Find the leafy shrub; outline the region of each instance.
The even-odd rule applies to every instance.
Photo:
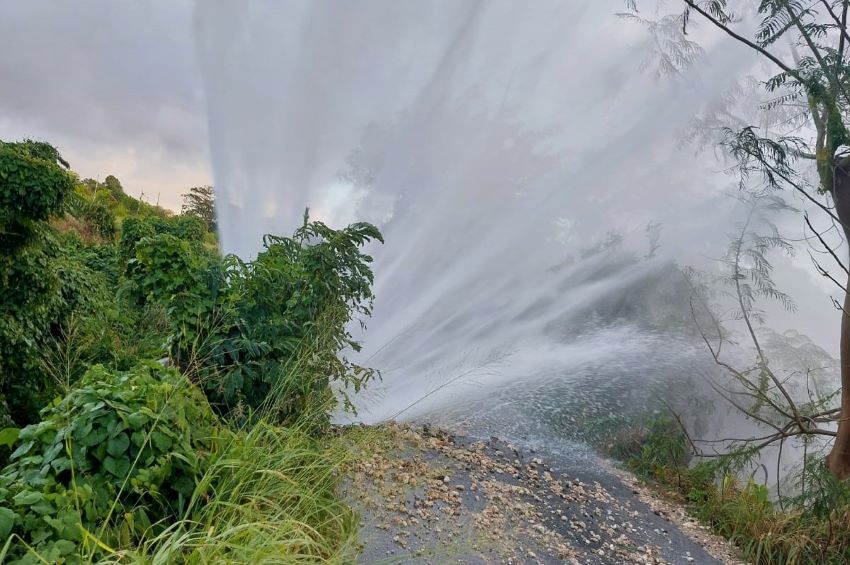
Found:
[[[65,398],[44,410],[42,422],[22,429],[11,462],[0,475],[0,539],[13,532],[49,561],[64,559],[72,561],[86,539],[85,531],[110,544],[119,544],[144,534],[153,524],[178,517],[195,489],[196,481],[204,472],[205,458],[214,432],[215,420],[202,394],[177,372],[154,363],[137,366],[129,372],[117,373],[98,366],[91,369]],[[13,557],[23,557],[24,545],[13,550]]]
[[[10,407],[12,420],[20,427],[37,421],[39,410],[56,395],[59,383],[44,366],[44,354],[49,345],[62,336],[69,319],[76,314],[96,318],[103,314],[110,291],[107,279],[87,266],[79,246],[68,240],[63,245],[44,225],[37,228],[38,237],[11,257],[0,258],[0,264],[4,267],[0,274],[0,375],[0,392]]]
[[[55,311],[59,284],[58,276],[50,261],[50,256],[41,249],[33,248],[17,254],[16,261],[0,261],[4,268],[0,273],[0,361],[0,391],[13,411],[12,418],[17,423],[27,423],[34,421],[38,408],[42,407],[41,398],[46,386],[37,373],[37,340],[48,331],[52,313]]]
[[[161,307],[155,304],[139,306],[123,294],[115,292],[121,283],[121,274],[118,269],[116,245],[86,245],[72,234],[61,234],[56,254],[48,259],[60,283],[54,294],[56,299],[49,328],[34,341],[27,355],[32,367],[21,382],[30,382],[41,371],[48,371],[48,397],[37,404],[26,424],[35,421],[38,409],[56,395],[56,383],[63,392],[92,365],[101,364],[124,371],[145,359],[160,359],[168,353],[165,347],[169,328]]]
[[[108,241],[114,237],[116,231],[115,224],[115,216],[105,205],[98,203],[92,203],[85,212],[84,219],[93,230],[98,235]]]
[[[19,425],[34,421],[38,410],[52,393],[49,381],[38,368],[37,351],[39,342],[67,312],[59,271],[54,264],[56,248],[44,221],[52,214],[60,211],[64,199],[74,188],[74,176],[67,169],[68,165],[50,144],[28,141],[14,143],[0,142],[0,405],[3,409],[0,419],[11,419]]]
[[[57,243],[44,221],[50,214],[61,210],[63,200],[72,189],[74,180],[55,148],[43,143],[26,141],[19,143],[0,143],[0,259],[0,401],[7,411],[3,416],[19,426],[35,421],[39,410],[55,391],[55,385],[40,367],[38,350],[42,341],[70,311],[68,300],[74,294],[71,285],[64,285],[60,270],[55,262],[59,252]]]
[[[359,249],[371,240],[383,241],[380,233],[372,224],[356,223],[341,230],[333,230],[322,222],[306,222],[291,238],[272,236],[264,237],[265,250],[243,270],[243,276],[234,280],[238,286],[238,311],[245,328],[244,335],[254,342],[268,345],[268,351],[263,353],[264,367],[237,387],[239,400],[256,408],[277,388],[276,404],[284,413],[297,414],[303,412],[311,401],[330,402],[330,382],[335,381],[357,390],[375,375],[373,371],[352,364],[338,354],[348,348],[360,349],[348,331],[348,323],[356,316],[366,317],[371,314],[373,274],[370,267],[371,258]],[[310,358],[310,363],[293,372],[292,359]],[[343,396],[347,408],[352,408],[347,396]]]
[[[165,219],[158,218],[158,224],[163,227],[157,233],[166,233],[185,241],[192,242],[204,242],[207,231],[206,225],[202,219],[193,215],[180,215]]]
[[[27,140],[22,142],[12,143],[0,141],[0,223],[28,221],[44,221],[52,214],[60,211],[64,197],[73,190],[75,181],[74,176],[66,170],[68,166],[55,148],[46,143]]]
[[[122,262],[125,263],[135,257],[135,245],[144,238],[156,235],[156,231],[152,223],[143,218],[129,217],[121,223],[121,232],[119,242],[119,255]]]
[[[114,245],[92,245],[90,246],[81,246],[77,248],[76,252],[79,259],[86,267],[102,276],[112,290],[111,295],[115,295],[115,290],[120,283],[120,279],[123,269],[119,269],[117,247]]]
[[[359,348],[346,328],[353,316],[370,314],[373,275],[369,265],[371,258],[359,249],[372,239],[381,239],[379,231],[369,224],[358,223],[336,231],[319,222],[307,223],[290,238],[267,236],[264,241],[265,248],[252,263],[244,263],[233,256],[218,260],[200,246],[166,234],[143,238],[134,244],[135,258],[129,262],[128,271],[147,299],[160,302],[166,309],[172,324],[171,355],[178,365],[199,382],[218,411],[240,416],[269,402],[282,420],[300,418],[310,405],[327,406],[333,399],[330,382],[336,381],[358,390],[375,372],[354,365],[339,355],[346,347]]]
[[[199,217],[184,215],[165,218],[157,216],[137,217],[128,217],[122,222],[119,248],[121,259],[125,262],[135,258],[135,247],[142,239],[159,235],[169,235],[185,242],[200,243],[205,240],[207,232],[204,222]]]
[[[162,234],[140,240],[136,247],[136,256],[128,262],[128,270],[138,283],[146,298],[170,303],[172,313],[189,306],[188,302],[200,298],[207,290],[202,279],[203,274],[208,265],[209,257],[205,258],[200,248],[169,234]],[[197,307],[204,308],[204,304]]]

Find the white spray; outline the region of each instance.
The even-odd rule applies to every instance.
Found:
[[[745,52],[728,42],[716,42],[705,55],[699,73],[659,81],[639,67],[655,47],[645,30],[615,17],[618,2],[432,0],[427,2],[293,0],[289,2],[203,2],[197,8],[198,49],[206,88],[221,240],[226,251],[249,256],[257,251],[263,233],[291,233],[309,205],[312,215],[337,227],[354,220],[372,221],[383,230],[387,245],[374,247],[377,299],[360,361],[383,371],[384,379],[361,401],[363,418],[406,417],[492,392],[508,382],[558,377],[598,366],[644,376],[660,360],[693,358],[689,343],[625,319],[593,319],[594,305],[618,299],[676,258],[685,261],[722,254],[732,202],[721,194],[729,186],[714,160],[681,148],[677,137],[697,110],[728,88],[753,62]],[[623,253],[648,254],[645,227],[652,222],[662,225],[661,247],[651,260],[616,263]],[[580,251],[618,242],[620,250],[596,254]]]

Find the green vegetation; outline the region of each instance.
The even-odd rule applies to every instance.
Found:
[[[626,17],[645,26],[657,43],[654,55],[661,73],[677,73],[696,63],[702,50],[688,33],[699,24],[718,33],[718,37],[758,56],[766,65],[736,86],[740,92],[699,114],[692,136],[712,140],[734,165],[727,170],[737,177],[743,200],[752,206],[722,261],[726,273],[718,278],[704,273],[687,277],[694,288],[692,308],[708,317],[710,322],[696,325],[715,363],[725,372],[725,379],[707,378],[712,389],[753,424],[749,437],[692,442],[667,421],[651,421],[637,431],[639,441],[620,445],[621,455],[638,473],[674,487],[677,493],[690,499],[698,516],[738,544],[752,560],[765,563],[845,563],[850,561],[850,490],[845,482],[850,478],[850,286],[841,282],[848,273],[846,252],[828,238],[832,228],[850,241],[850,187],[848,63],[850,0],[803,2],[795,0],[763,0],[747,8],[727,0],[678,0],[675,14],[645,17],[639,10],[653,3],[626,0]],[[786,371],[769,356],[759,299],[772,299],[793,310],[793,302],[771,282],[770,250],[793,253],[794,247],[762,212],[798,213],[807,233],[809,255],[818,274],[835,283],[844,299],[834,304],[841,311],[840,386],[821,391],[810,374],[818,370],[817,365]],[[731,342],[727,321],[744,326],[741,332],[754,353],[754,363],[732,359],[724,345]],[[760,457],[776,460],[776,493],[750,479],[743,487],[738,479],[764,469]],[[801,468],[783,472],[780,466],[783,448],[802,452]],[[716,291],[732,299],[733,313],[724,317],[708,297]],[[777,196],[782,189],[800,197],[809,210],[792,208]],[[700,464],[689,465],[678,458],[682,453],[699,457]],[[696,446],[710,444],[708,454]]]
[[[23,424],[31,423],[37,419],[37,411],[51,396],[50,378],[40,365],[39,351],[69,316],[77,304],[84,301],[77,287],[78,277],[61,276],[65,274],[81,274],[62,260],[57,239],[44,222],[50,215],[59,212],[67,195],[74,189],[74,178],[56,150],[44,143],[27,141],[20,143],[0,143],[0,279],[0,397],[0,422]]]
[[[692,460],[690,441],[677,420],[666,412],[656,411],[647,414],[639,424],[623,429],[608,445],[608,453],[626,464],[635,474],[662,489],[666,495],[686,504],[695,517],[740,548],[746,558],[757,564],[788,565],[813,563],[836,564],[847,563],[850,558],[850,486],[837,480],[823,465],[822,454],[812,454],[807,457],[801,476],[800,494],[790,499],[773,500],[766,486],[752,479],[740,481],[740,471],[748,456]]]
[[[370,314],[372,273],[368,265],[371,260],[359,248],[372,239],[381,239],[377,229],[368,224],[354,224],[337,232],[318,222],[311,223],[306,220],[292,238],[266,236],[263,250],[254,262],[245,263],[232,256],[224,260],[204,251],[190,231],[179,237],[165,232],[133,243],[122,237],[122,245],[134,251],[136,257],[128,261],[128,276],[135,282],[143,300],[159,303],[166,308],[170,324],[170,356],[184,372],[201,385],[219,414],[240,418],[266,405],[267,415],[273,405],[276,416],[285,422],[300,418],[311,405],[332,403],[331,381],[338,381],[357,390],[375,375],[373,371],[355,366],[336,354],[347,347],[358,348],[345,328],[353,315]],[[312,351],[308,361],[296,363],[296,359],[306,359],[302,350],[306,347]]]
[[[92,535],[114,547],[122,540],[109,537],[122,536],[126,542],[143,535],[162,519],[177,519],[195,490],[195,477],[201,475],[212,437],[215,419],[200,393],[175,371],[154,364],[140,365],[129,372],[116,374],[98,366],[90,369],[62,400],[42,411],[42,421],[21,430],[11,464],[0,475],[4,522],[0,533],[5,539],[16,525],[22,538],[32,544],[34,550],[50,561],[73,558],[79,544]],[[120,509],[119,527],[106,532],[97,532],[102,524],[110,522]]]
[[[376,372],[347,362],[343,351],[360,347],[346,329],[351,319],[369,316],[372,297],[371,259],[361,248],[382,235],[372,225],[359,223],[338,231],[308,218],[292,237],[266,236],[262,253],[252,262],[219,255],[208,207],[177,215],[127,196],[117,178],[80,181],[55,149],[44,142],[0,143],[0,244],[3,248],[0,282],[0,464],[0,561],[14,563],[171,562],[339,562],[353,556],[356,516],[336,497],[341,468],[351,455],[350,445],[328,433],[329,415],[340,397],[351,408],[346,390],[358,391]]]
[[[215,232],[217,228],[214,200],[213,187],[206,185],[204,186],[192,187],[184,196],[184,201],[181,212],[185,215],[189,215],[197,217],[203,221],[210,232]]]
[[[645,26],[656,42],[659,71],[674,74],[695,63],[702,50],[687,33],[695,25],[706,24],[722,38],[767,61],[767,73],[758,70],[750,82],[755,88],[738,85],[746,95],[734,95],[714,109],[708,109],[699,117],[696,135],[712,137],[718,132],[717,145],[735,165],[727,170],[736,175],[745,199],[776,200],[776,191],[789,191],[816,207],[809,211],[782,206],[787,211],[797,212],[808,233],[814,234],[810,255],[817,272],[835,284],[844,297],[841,318],[840,367],[841,373],[840,406],[809,414],[788,395],[781,380],[770,367],[753,328],[759,313],[753,309],[743,320],[758,355],[754,393],[761,396],[774,387],[782,392],[783,401],[768,419],[779,413],[784,421],[775,425],[778,432],[761,442],[762,446],[779,446],[790,437],[818,438],[832,443],[825,461],[830,471],[840,480],[850,479],[850,284],[839,281],[850,273],[839,245],[827,241],[830,229],[816,225],[831,225],[850,242],[850,130],[850,92],[847,87],[850,72],[848,23],[850,0],[807,2],[799,0],[760,0],[744,18],[740,6],[727,0],[677,0],[678,12],[653,20],[641,16],[638,0],[626,0],[626,17]],[[772,269],[760,263],[772,247],[793,251],[791,243],[771,234],[754,237],[745,227],[726,260],[736,269],[734,283],[740,310],[748,310],[754,296],[769,296],[791,305],[770,283],[766,286],[762,274]],[[749,373],[735,369],[736,373],[752,384]],[[720,350],[708,345],[717,361]],[[761,399],[754,406],[759,408],[770,399]]]

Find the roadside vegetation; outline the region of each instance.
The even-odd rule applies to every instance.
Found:
[[[850,488],[833,477],[821,462],[808,464],[799,477],[805,484],[800,492],[788,498],[776,499],[765,486],[752,477],[742,479],[741,470],[747,467],[744,461],[730,457],[707,460],[694,457],[690,442],[676,418],[660,406],[657,411],[648,411],[642,421],[622,431],[607,444],[607,453],[624,464],[639,477],[647,481],[664,495],[684,504],[695,518],[735,544],[747,560],[759,564],[806,564],[813,563],[836,564],[847,563],[850,555]]]
[[[717,371],[703,371],[687,380],[689,390],[677,390],[677,383],[649,384],[639,409],[604,413],[592,404],[577,415],[591,432],[580,436],[667,496],[686,506],[692,516],[735,544],[749,563],[790,565],[816,563],[837,564],[850,562],[850,487],[825,465],[825,455],[836,432],[830,427],[838,394],[820,366],[782,366],[776,344],[768,345],[778,335],[767,327],[762,304],[772,299],[793,310],[793,300],[773,284],[770,252],[792,253],[793,248],[770,218],[789,207],[775,194],[741,195],[746,213],[714,270],[706,271],[677,267],[690,307],[691,323]],[[743,424],[728,427],[733,437],[700,435],[697,431],[711,425],[701,421],[725,403]],[[780,340],[778,348],[793,349],[789,342]],[[695,381],[704,381],[705,387],[694,386]]]
[[[847,563],[850,557],[850,415],[850,296],[846,246],[850,236],[849,65],[848,0],[764,0],[754,3],[725,0],[676,0],[661,4],[628,0],[622,17],[645,28],[656,47],[650,64],[660,75],[677,75],[701,64],[702,49],[691,32],[698,28],[755,56],[750,76],[736,84],[722,102],[701,110],[685,139],[713,146],[724,159],[750,212],[736,231],[716,273],[686,272],[692,290],[691,309],[699,334],[718,371],[704,377],[716,402],[731,408],[747,424],[733,437],[701,437],[680,407],[665,404],[624,432],[615,432],[611,452],[643,477],[658,482],[689,502],[696,516],[736,543],[751,560],[760,563]],[[790,370],[768,352],[769,333],[760,302],[773,299],[792,311],[795,302],[772,283],[771,255],[792,252],[805,247],[815,272],[835,285],[836,322],[841,319],[839,378],[823,378],[821,366]],[[781,234],[769,217],[782,213],[786,218],[798,215],[803,236],[793,241]]]
[[[340,401],[351,410],[350,397],[378,375],[345,359],[345,351],[359,347],[345,328],[354,317],[363,320],[370,314],[372,274],[363,246],[382,237],[376,228],[362,222],[337,231],[308,218],[292,237],[266,236],[257,257],[250,262],[219,254],[215,237],[212,193],[208,186],[192,189],[179,216],[126,194],[117,178],[80,180],[51,144],[29,141],[0,143],[0,526],[0,563],[193,563],[340,562],[355,555],[356,515],[336,496],[342,469],[351,456],[351,445],[331,432],[328,416]]]

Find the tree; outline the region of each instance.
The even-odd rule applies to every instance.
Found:
[[[47,143],[26,140],[12,143],[0,141],[0,425],[9,417],[15,424],[28,424],[37,417],[37,411],[51,392],[50,381],[39,368],[37,360],[40,342],[58,322],[64,309],[60,271],[55,261],[56,253],[47,229],[46,219],[61,211],[64,199],[72,192],[76,180],[57,150]]]
[[[790,381],[798,369],[792,367],[776,369],[770,361],[766,342],[775,342],[778,334],[764,330],[764,313],[759,307],[758,301],[765,299],[778,301],[788,310],[797,310],[792,298],[776,287],[771,277],[773,268],[767,252],[775,249],[791,256],[796,250],[772,222],[771,216],[781,210],[794,210],[780,197],[770,192],[743,193],[739,198],[749,211],[732,236],[725,255],[720,261],[721,275],[710,275],[691,269],[684,271],[691,288],[691,314],[701,337],[715,362],[730,378],[728,384],[706,375],[716,393],[767,433],[758,437],[730,438],[711,440],[689,439],[695,455],[706,457],[742,456],[741,460],[757,455],[765,447],[779,444],[780,450],[777,465],[781,463],[781,449],[785,441],[796,439],[835,438],[836,432],[827,426],[834,424],[838,410],[827,408],[833,396],[822,394],[813,375],[818,368],[805,367],[805,393]],[[723,324],[728,320],[740,322],[745,328],[746,338],[755,350],[755,362],[745,367],[736,366],[735,355],[726,355],[724,346],[733,342]],[[727,299],[727,307],[712,303],[712,293]],[[705,451],[696,444],[712,444],[713,451]],[[725,451],[717,451],[717,444],[723,444]]]
[[[349,330],[349,322],[362,321],[371,314],[373,274],[370,265],[373,259],[361,249],[372,241],[384,242],[379,230],[369,223],[355,223],[337,231],[304,215],[304,224],[290,237],[268,235],[263,238],[263,249],[253,262],[245,263],[233,255],[222,258],[202,246],[201,242],[149,223],[125,221],[121,242],[127,262],[128,276],[137,284],[144,301],[160,303],[167,311],[172,331],[169,341],[171,359],[180,370],[200,384],[217,411],[238,418],[272,405],[281,421],[302,419],[310,407],[319,407],[318,420],[326,424],[326,408],[333,405],[337,393],[347,409],[354,408],[345,389],[351,388],[356,392],[378,373],[345,359],[345,349],[360,350]]]
[[[103,184],[107,188],[114,198],[118,199],[117,198],[124,194],[123,188],[119,180],[113,175],[108,175],[105,180]]]
[[[197,216],[204,221],[211,232],[216,231],[216,222],[214,192],[212,186],[207,185],[190,188],[188,193],[183,195],[184,201],[181,212],[184,214]]]
[[[741,1],[740,10],[757,18],[759,23],[754,32],[748,35],[728,0],[678,0],[683,7],[678,17],[683,38],[697,18],[709,23],[728,37],[763,57],[777,72],[762,83],[769,99],[760,107],[764,114],[781,107],[806,123],[812,135],[800,138],[793,120],[785,127],[772,127],[766,133],[754,125],[724,129],[724,147],[737,161],[742,183],[758,179],[768,189],[794,190],[843,230],[845,241],[850,241],[850,140],[846,123],[850,112],[850,65],[847,54],[850,38],[846,27],[850,0],[761,0],[755,7]],[[837,265],[848,277],[848,285],[842,285],[815,260],[817,270],[838,284],[844,294],[841,327],[841,406],[819,417],[837,422],[837,433],[825,465],[839,479],[850,479],[850,292],[850,271],[806,217],[806,223]],[[802,420],[798,414],[790,414],[794,426],[804,433],[812,423]],[[630,15],[636,18],[638,8],[635,0],[627,0]]]

